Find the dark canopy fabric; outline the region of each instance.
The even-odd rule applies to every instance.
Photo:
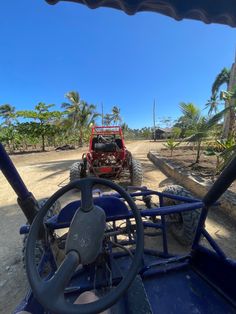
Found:
[[[163,1],[155,0],[45,0],[50,4],[54,4],[60,1],[77,2],[77,3],[86,4],[89,8],[108,7],[119,9],[131,15],[141,11],[150,11],[166,15],[175,19],[180,20],[185,18],[188,19],[200,20],[206,23],[217,23],[229,25],[229,26],[236,27],[236,0],[161,0]]]

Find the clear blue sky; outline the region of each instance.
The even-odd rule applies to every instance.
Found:
[[[111,9],[103,9],[91,10],[84,6],[73,3],[60,3],[52,7],[42,0],[10,0],[1,2],[0,19],[0,104],[9,103],[15,106],[18,110],[31,109],[39,102],[54,103],[59,108],[61,103],[65,101],[64,94],[72,90],[77,90],[83,99],[98,106],[103,102],[105,112],[109,112],[113,105],[119,105],[125,122],[132,128],[152,125],[152,106],[154,97],[157,103],[157,118],[169,116],[175,118],[180,114],[178,104],[182,101],[195,103],[202,108],[209,97],[212,83],[215,77],[223,67],[230,67],[234,59],[236,44],[236,29],[219,25],[206,25],[201,22],[193,21],[177,22],[167,17],[152,13],[139,13],[131,17],[122,12]]]

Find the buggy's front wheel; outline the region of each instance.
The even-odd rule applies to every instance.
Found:
[[[76,162],[72,164],[69,171],[70,171],[70,182],[72,182],[76,180],[81,178],[81,164],[80,162]]]
[[[40,262],[43,255],[44,249],[41,240],[37,240],[36,242],[34,254],[35,262],[37,266],[38,266]],[[50,208],[48,212],[47,213],[46,220],[50,218],[59,213],[61,209],[61,205],[59,200],[57,200]],[[28,236],[28,234],[25,234],[23,238],[22,257],[23,266],[25,269],[25,254]],[[38,202],[39,208],[40,209],[43,207],[47,200],[48,199],[44,199]]]

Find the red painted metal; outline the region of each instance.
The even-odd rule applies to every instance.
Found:
[[[89,172],[94,174],[96,176],[108,176],[111,178],[118,178],[122,175],[122,171],[129,168],[129,158],[131,155],[127,150],[125,146],[122,130],[120,126],[94,126],[91,133],[89,145],[89,151],[86,155],[86,158]],[[100,135],[104,136],[108,136],[115,135],[116,139],[119,139],[121,143],[120,144],[119,150],[112,152],[98,152],[94,150],[93,145],[93,139]]]
[[[100,173],[111,173],[113,170],[113,168],[111,167],[100,167],[99,169]]]

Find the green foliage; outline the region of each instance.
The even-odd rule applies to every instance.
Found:
[[[47,137],[54,136],[56,131],[56,128],[54,124],[54,121],[62,116],[62,113],[58,111],[49,111],[49,108],[53,107],[55,105],[47,105],[44,103],[40,102],[35,106],[35,110],[31,110],[19,111],[16,113],[17,117],[21,117],[27,119],[32,119],[35,121],[27,125],[26,123],[24,126],[26,128],[30,128],[30,132],[33,137],[41,137],[42,149],[42,151],[45,151],[45,138]]]
[[[235,88],[231,86],[230,82],[231,76],[231,69],[223,68],[221,72],[217,76],[213,83],[211,92],[212,92],[210,100],[209,99],[205,107],[209,107],[208,113],[210,116],[213,112],[217,113],[219,105],[224,105],[225,108],[230,108],[228,112],[225,113],[221,135],[222,138],[228,138],[232,136],[234,132],[235,124],[235,105],[236,105],[235,101],[236,95]],[[220,91],[220,89],[223,84],[226,84],[227,91]]]
[[[176,147],[180,145],[181,142],[176,142],[173,138],[169,138],[171,139],[168,139],[166,143],[163,144],[164,146],[170,150],[170,154],[171,158],[173,156],[173,152]]]
[[[3,125],[4,125],[8,126],[12,124],[12,122],[15,118],[15,107],[14,107],[9,104],[2,104],[4,105],[0,105],[0,117],[2,117],[3,121]]]
[[[207,101],[205,108],[209,108],[208,113],[208,115],[212,115],[214,113],[216,114],[218,112],[219,98],[217,94],[214,94],[210,96],[212,97]]]
[[[105,114],[103,121],[104,121],[104,125],[107,126],[111,125],[112,119],[112,115],[110,114]]]
[[[182,120],[185,121],[187,127],[185,133],[189,134],[186,140],[189,142],[196,142],[197,151],[195,163],[198,163],[200,159],[200,152],[203,139],[204,140],[211,136],[217,124],[222,118],[227,110],[227,108],[218,113],[213,116],[208,118],[201,116],[200,111],[197,107],[192,104],[186,104],[182,103],[180,106],[183,114]]]
[[[189,136],[193,133],[192,131],[192,127],[193,123],[195,125],[199,119],[200,115],[200,110],[192,103],[186,103],[182,102],[181,104],[180,102],[180,109],[182,113],[182,115],[177,121],[174,126],[176,128],[180,129],[179,137],[182,138],[186,138],[184,137]]]
[[[105,114],[104,119],[103,117],[103,122],[105,126],[114,125],[120,125],[122,121],[122,119],[120,113],[120,108],[116,106],[113,106],[112,111],[111,113]]]
[[[176,138],[180,138],[181,132],[182,131],[181,128],[177,127],[173,127],[172,130],[172,137],[176,139]]]
[[[229,84],[230,76],[230,70],[231,69],[223,68],[219,74],[218,74],[213,83],[212,88],[212,95],[218,94],[220,86],[222,86],[224,84]]]
[[[216,174],[223,170],[236,154],[236,144],[235,139],[232,137],[226,140],[217,140],[213,143],[210,143],[207,148],[205,152],[205,155],[210,156],[215,156],[217,161],[216,163],[216,167],[215,172]]]
[[[129,127],[128,126],[126,123],[123,123],[121,126],[123,134],[126,134],[124,133],[128,132]]]
[[[121,116],[120,115],[120,108],[116,106],[113,106],[112,111],[112,121],[114,125],[117,125],[118,124],[119,126],[122,120]]]
[[[71,103],[62,103],[62,107],[66,109],[65,113],[67,117],[65,121],[64,120],[64,125],[66,125],[70,131],[73,137],[77,139],[79,146],[82,146],[84,141],[87,142],[88,140],[88,134],[87,130],[91,129],[91,126],[95,124],[96,120],[100,115],[100,114],[96,112],[96,106],[92,104],[88,104],[88,103],[80,99],[79,93],[74,91],[66,93],[66,97]]]

